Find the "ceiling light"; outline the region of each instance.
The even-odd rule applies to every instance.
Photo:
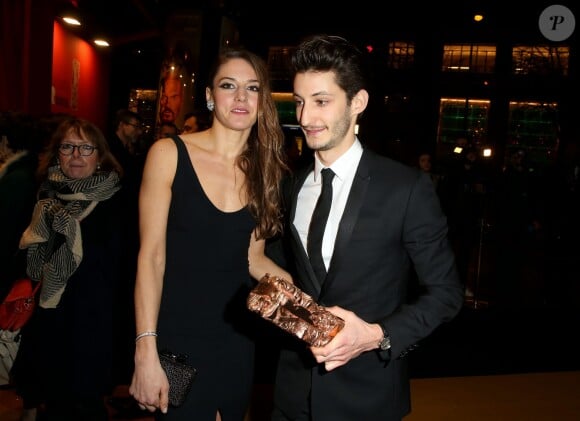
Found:
[[[110,45],[106,40],[102,39],[94,39],[94,44],[101,47],[109,47]]]
[[[79,26],[81,25],[81,23],[77,18],[70,16],[63,16],[62,18],[64,22],[65,22],[70,25]]]
[[[63,6],[58,10],[57,14],[66,24],[74,26],[82,26],[81,21],[82,21],[80,13],[78,9],[72,4],[68,4]]]

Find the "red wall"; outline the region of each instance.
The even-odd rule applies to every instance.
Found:
[[[54,12],[53,6],[56,0],[0,0],[0,110],[4,111],[8,110],[12,111],[25,112],[35,115],[44,115],[50,112],[50,71],[52,52],[52,43]]]
[[[66,113],[90,120],[104,130],[107,126],[109,96],[110,64],[110,58],[106,50],[100,50],[67,30],[59,23],[55,21],[54,26],[54,33],[52,67],[52,82],[51,111],[55,113]]]

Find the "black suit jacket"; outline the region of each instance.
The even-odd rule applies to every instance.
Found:
[[[390,351],[365,353],[329,373],[316,363],[306,345],[295,338],[288,338],[281,351],[277,370],[275,390],[275,406],[291,418],[303,407],[310,393],[312,421],[399,420],[410,411],[409,383],[404,355],[442,323],[451,319],[459,312],[463,303],[463,292],[455,266],[454,256],[447,239],[447,221],[430,178],[422,172],[364,149],[340,224],[327,277],[322,287],[318,283],[293,223],[298,193],[313,165],[296,174],[285,186],[287,222],[284,243],[290,270],[296,284],[322,304],[328,306],[340,306],[355,313],[368,322],[380,322],[390,334],[392,347]],[[409,298],[413,265],[421,287],[422,294]]]

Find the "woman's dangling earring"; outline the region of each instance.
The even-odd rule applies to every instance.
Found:
[[[100,171],[101,167],[100,163],[96,165],[98,166],[96,167],[97,171]]]
[[[215,107],[214,101],[210,100],[208,100],[207,103],[207,109],[211,112],[213,112]]]

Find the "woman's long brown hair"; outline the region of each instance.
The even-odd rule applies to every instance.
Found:
[[[281,184],[282,178],[288,169],[285,159],[284,136],[271,90],[267,67],[263,59],[251,52],[241,49],[229,49],[222,52],[209,75],[211,85],[220,67],[229,60],[237,58],[247,61],[255,71],[260,85],[257,122],[252,127],[247,143],[247,147],[238,158],[237,163],[246,176],[246,190],[249,210],[257,224],[256,232],[259,239],[270,238],[282,231],[281,190]]]

